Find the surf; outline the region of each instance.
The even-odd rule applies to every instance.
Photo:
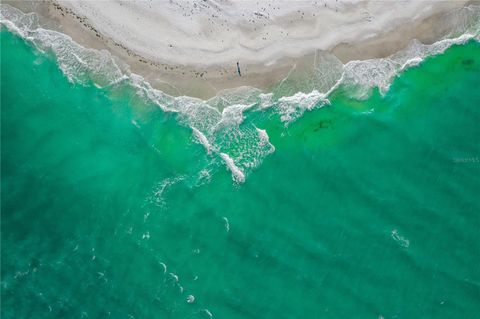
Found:
[[[262,124],[255,123],[256,119],[267,116],[276,117],[286,126],[298,120],[306,112],[330,105],[329,97],[339,89],[346,90],[352,99],[367,99],[374,88],[378,88],[381,94],[385,94],[394,79],[407,69],[416,66],[429,57],[440,54],[453,45],[461,45],[471,40],[480,41],[480,6],[471,5],[448,14],[449,23],[454,26],[447,37],[431,44],[423,44],[413,39],[406,49],[385,58],[373,59],[343,63],[330,53],[324,51],[316,60],[316,73],[312,82],[313,90],[309,92],[297,92],[292,95],[286,95],[281,92],[288,92],[283,81],[271,92],[264,92],[251,86],[222,91],[208,101],[186,96],[172,96],[152,87],[142,76],[130,72],[128,66],[105,50],[96,50],[83,47],[75,42],[67,35],[43,27],[35,13],[26,14],[6,4],[0,6],[0,23],[11,32],[22,38],[44,54],[52,56],[69,81],[85,86],[92,85],[115,92],[126,89],[130,90],[145,103],[155,105],[165,112],[176,114],[179,124],[191,129],[193,139],[204,147],[205,151],[211,158],[209,166],[215,166],[221,162],[231,172],[234,183],[243,183],[250,173],[261,165],[262,161],[273,152],[275,146],[268,142],[268,131],[256,127]]]

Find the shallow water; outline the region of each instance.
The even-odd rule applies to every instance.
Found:
[[[1,34],[1,162],[2,318],[440,318],[475,318],[480,311],[479,199],[480,179],[480,43],[475,41],[449,48],[444,54],[432,57],[397,77],[383,96],[376,88],[366,100],[351,99],[351,87],[342,86],[329,96],[330,104],[300,114],[288,125],[281,121],[282,108],[279,102],[266,111],[245,110],[238,125],[226,125],[207,138],[219,149],[209,155],[180,114],[165,112],[153,103],[148,103],[127,85],[97,87],[90,82],[75,85],[66,78],[51,55],[41,53],[3,28]],[[242,163],[246,181],[237,183],[217,152],[228,154]],[[269,141],[262,141],[258,129],[268,132]],[[281,87],[275,94],[291,90]]]

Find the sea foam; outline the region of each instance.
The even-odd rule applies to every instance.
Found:
[[[241,183],[245,181],[245,176],[242,170],[237,166],[233,160],[229,155],[224,153],[220,153],[221,158],[224,160],[228,168],[232,173],[232,176],[235,181]]]

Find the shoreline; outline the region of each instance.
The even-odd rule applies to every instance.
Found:
[[[132,72],[143,76],[153,87],[173,96],[183,95],[205,99],[213,98],[221,91],[245,86],[254,87],[269,92],[273,87],[286,78],[293,79],[313,75],[317,54],[332,54],[343,63],[351,61],[386,57],[405,48],[414,38],[427,45],[439,40],[448,34],[452,26],[445,19],[446,13],[479,1],[452,1],[442,2],[433,12],[417,20],[395,21],[396,28],[388,31],[371,31],[371,38],[347,42],[341,41],[324,50],[314,49],[295,57],[279,52],[273,63],[262,60],[245,63],[240,59],[242,77],[238,76],[235,62],[201,65],[174,63],[146,58],[112,38],[107,36],[87,18],[77,14],[74,10],[54,1],[28,2],[4,1],[25,12],[33,11],[39,14],[44,24],[71,37],[74,41],[87,48],[106,49],[115,57],[126,64]]]

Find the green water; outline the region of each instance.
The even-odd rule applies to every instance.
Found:
[[[196,143],[189,128],[180,124],[177,116],[140,101],[131,89],[98,88],[69,83],[52,57],[39,52],[4,29],[1,33],[1,318],[207,318],[310,318],[476,318],[480,312],[480,140],[480,44],[474,41],[448,49],[443,55],[432,57],[398,77],[384,97],[376,91],[364,101],[350,99],[347,88],[340,88],[330,97],[331,105],[308,112],[286,128],[273,111],[252,113],[244,121],[266,130],[275,149],[241,184],[233,183],[231,174],[223,164],[202,180],[197,176],[211,161],[202,146]],[[186,301],[190,294],[196,299],[191,304]]]

